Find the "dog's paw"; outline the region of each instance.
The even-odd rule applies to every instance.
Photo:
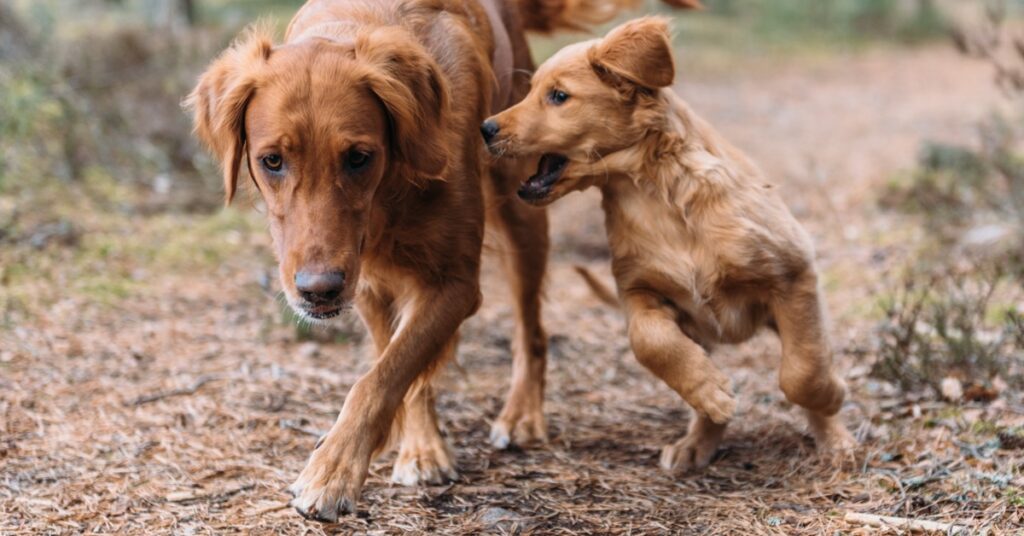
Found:
[[[817,451],[821,454],[841,457],[847,455],[857,447],[857,441],[836,415],[826,416],[812,412],[808,412],[808,421],[810,432],[814,438]]]
[[[306,519],[329,523],[337,522],[338,518],[342,515],[355,513],[357,492],[346,482],[327,483],[310,481],[301,476],[288,488],[294,497],[289,504],[301,515]]]
[[[513,445],[522,446],[547,442],[546,423],[542,410],[538,410],[519,412],[509,412],[507,408],[492,425],[490,436],[490,441],[493,446],[499,449],[506,449]]]
[[[314,451],[308,463],[297,479],[287,490],[295,497],[290,503],[300,515],[307,519],[331,523],[336,522],[341,515],[355,513],[356,505],[368,467],[368,457],[356,457],[352,453],[355,449],[344,441],[333,441],[329,434]]]
[[[709,417],[715,424],[725,424],[731,419],[735,411],[737,403],[732,393],[731,381],[720,371],[715,370],[710,372],[707,379],[691,392],[690,396],[686,398],[687,402],[698,412]]]
[[[699,470],[709,465],[717,450],[720,438],[691,433],[680,440],[663,448],[660,459],[660,468],[675,474],[685,474]]]
[[[429,444],[402,445],[393,466],[391,481],[402,485],[411,486],[421,484],[439,484],[456,480],[458,475],[454,465],[450,451],[442,438],[438,437]]]

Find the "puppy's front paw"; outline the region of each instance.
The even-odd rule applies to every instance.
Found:
[[[314,451],[308,463],[297,479],[288,489],[294,497],[290,504],[306,519],[324,522],[336,522],[339,516],[355,512],[362,485],[365,479],[370,457],[357,456],[358,449],[349,441],[337,440],[329,434]]]
[[[736,408],[736,401],[732,394],[731,383],[726,375],[717,370],[709,371],[708,378],[694,389],[686,400],[696,411],[708,417],[716,424],[726,424],[732,417]]]
[[[396,483],[408,486],[420,484],[440,484],[458,479],[450,451],[442,438],[438,436],[425,443],[419,441],[408,444],[403,442],[393,467],[391,480]]]
[[[692,432],[675,443],[663,448],[660,460],[660,466],[667,471],[677,474],[684,474],[696,471],[709,465],[717,450],[720,438]]]
[[[493,446],[500,449],[506,449],[513,445],[521,446],[540,443],[546,443],[547,439],[545,418],[542,410],[538,409],[526,411],[515,411],[507,407],[493,424],[490,435],[490,441]]]

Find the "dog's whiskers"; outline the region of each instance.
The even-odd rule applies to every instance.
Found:
[[[509,140],[503,139],[489,146],[490,153],[492,157],[491,160],[496,161],[504,157],[508,152],[509,147],[510,143]]]

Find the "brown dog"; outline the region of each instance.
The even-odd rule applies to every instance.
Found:
[[[543,64],[534,75],[531,90],[522,102],[484,122],[482,131],[493,153],[507,155],[542,155],[537,172],[519,188],[519,197],[534,205],[547,205],[567,193],[593,186],[601,189],[616,283],[628,316],[630,342],[637,359],[675,390],[696,412],[687,436],[662,451],[661,466],[680,472],[708,465],[736,407],[729,380],[707,357],[713,344],[743,342],[765,325],[777,330],[784,346],[779,385],[789,400],[807,409],[811,429],[820,447],[849,447],[854,441],[835,416],[845,397],[845,386],[833,371],[810,239],[757,169],[672,92],[674,68],[667,23],[661,18],[646,18],[623,24],[604,38],[568,46]]]
[[[227,200],[231,201],[243,159],[265,202],[285,295],[293,309],[314,322],[333,317],[354,303],[372,335],[378,355],[374,367],[353,386],[334,426],[316,447],[306,467],[291,488],[300,514],[326,521],[353,510],[373,456],[386,447],[395,421],[402,437],[392,479],[402,483],[436,482],[456,476],[451,454],[437,427],[429,374],[454,353],[459,326],[480,304],[478,276],[485,217],[509,243],[501,249],[513,292],[517,320],[512,381],[507,403],[493,427],[493,442],[500,446],[544,438],[543,399],[546,339],[540,320],[540,292],[548,247],[546,213],[515,201],[513,191],[528,171],[527,162],[504,161],[490,166],[478,133],[480,120],[520,99],[528,90],[528,79],[513,74],[533,70],[522,28],[547,30],[605,21],[622,7],[613,0],[467,0],[310,0],[292,19],[284,44],[275,46],[268,35],[257,30],[235,44],[209,67],[189,99],[198,136],[222,160]]]

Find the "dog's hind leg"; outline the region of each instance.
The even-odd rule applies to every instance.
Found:
[[[440,484],[458,478],[450,448],[447,442],[440,433],[436,411],[434,394],[429,377],[420,380],[422,384],[413,386],[405,398],[401,423],[401,440],[397,457],[393,466],[391,481],[404,485],[428,484]],[[446,362],[454,353],[458,341],[455,337],[443,351],[449,355],[439,357],[439,362]]]
[[[399,441],[399,451],[393,466],[392,481],[405,485],[414,485],[424,483],[440,483],[458,478],[449,446],[439,431],[433,388],[428,374],[410,388],[393,426],[393,432]],[[392,302],[365,291],[360,297],[360,313],[373,339],[377,358],[381,355],[391,340],[395,325],[395,314]],[[438,362],[447,362],[457,345],[454,340],[443,349]]]
[[[695,415],[688,434],[679,442],[664,449],[661,464],[667,469],[675,471],[688,471],[701,468],[709,462],[735,409],[736,402],[731,393],[731,381],[711,361],[702,347],[683,333],[676,322],[677,312],[671,305],[667,305],[656,295],[647,291],[629,290],[623,295],[629,321],[629,335],[631,346],[638,360],[674,390],[694,409]]]
[[[546,211],[528,206],[516,199],[515,189],[518,185],[518,178],[526,176],[529,172],[516,163],[507,163],[492,168],[491,181],[488,187],[488,224],[499,230],[502,243],[498,246],[512,294],[516,320],[516,329],[512,345],[513,357],[512,379],[505,405],[492,427],[490,438],[493,445],[499,448],[546,441],[546,426],[543,411],[547,345],[547,338],[541,323],[541,295],[549,248],[548,223]]]
[[[831,350],[825,326],[824,316],[815,274],[809,270],[784,292],[780,292],[772,304],[772,311],[782,345],[782,359],[779,378],[780,386],[789,401],[804,408],[807,412],[811,431],[819,448],[826,450],[847,449],[854,445],[855,441],[836,416],[846,395],[845,383],[836,375],[833,367]]]

